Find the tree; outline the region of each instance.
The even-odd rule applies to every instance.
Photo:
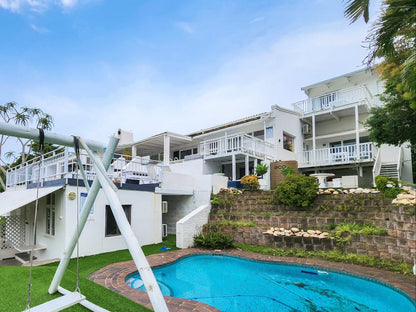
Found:
[[[41,109],[37,108],[24,107],[14,102],[9,102],[4,105],[0,105],[0,122],[11,123],[18,125],[29,126],[50,130],[53,126],[53,120],[52,116],[42,111]],[[0,186],[5,189],[5,180],[6,171],[15,153],[10,151],[4,152],[5,144],[9,141],[10,137],[2,134],[0,136]],[[21,148],[19,156],[13,160],[16,161],[18,160],[22,163],[26,161],[29,154],[31,154],[33,144],[30,144],[31,140],[27,139],[17,138],[17,142],[19,143]]]
[[[367,64],[371,64],[377,58],[382,58],[382,63],[376,67],[385,83],[385,89],[380,98],[384,103],[383,107],[371,108],[370,115],[365,124],[369,128],[371,140],[380,144],[385,143],[395,145],[400,145],[410,141],[413,161],[413,177],[416,181],[416,165],[415,161],[416,151],[416,0],[383,0],[381,16],[375,22],[366,39],[370,51],[367,57]],[[369,0],[347,0],[344,15],[353,23],[363,15],[366,24],[369,20]]]

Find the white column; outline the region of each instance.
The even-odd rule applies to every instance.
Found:
[[[315,115],[312,115],[312,132],[313,148],[312,159],[312,163],[315,163],[316,161],[316,138],[315,123],[316,123],[315,119]]]
[[[250,174],[249,169],[249,157],[247,154],[245,157],[245,175],[249,175]]]
[[[170,149],[170,138],[166,133],[164,136],[164,152],[163,159],[164,165],[169,165]]]
[[[356,135],[356,159],[358,160],[360,155],[359,150],[360,139],[359,138],[359,118],[358,105],[355,105],[355,117]]]
[[[235,154],[232,154],[232,180],[235,181],[236,179],[236,159]]]
[[[136,157],[137,155],[137,147],[134,145],[132,145],[132,157]]]

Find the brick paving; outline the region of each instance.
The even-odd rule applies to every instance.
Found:
[[[381,281],[389,284],[400,289],[406,293],[416,301],[416,276],[405,276],[397,273],[366,267],[344,263],[332,262],[314,259],[282,257],[264,255],[236,250],[229,250],[225,251],[216,251],[215,253],[226,254],[258,260],[311,265],[317,268],[337,270],[346,273],[350,273],[363,276]],[[128,261],[111,264],[91,274],[88,278],[93,281],[118,293],[142,305],[152,309],[152,306],[146,293],[140,290],[132,288],[125,283],[126,276],[133,272],[138,271],[133,261]],[[170,312],[184,312],[193,311],[210,312],[219,311],[218,309],[200,302],[179,298],[164,296]],[[189,254],[214,253],[210,251],[193,248],[185,249],[150,255],[147,258],[151,267],[167,264]]]

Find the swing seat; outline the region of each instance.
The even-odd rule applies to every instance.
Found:
[[[60,311],[64,309],[79,303],[85,300],[85,296],[84,296],[77,292],[69,292],[63,296],[49,301],[29,309],[30,312],[55,312]]]

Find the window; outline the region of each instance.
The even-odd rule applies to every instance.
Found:
[[[285,133],[283,133],[283,147],[284,149],[289,151],[293,151],[294,143],[294,137],[289,135]]]
[[[196,148],[192,148],[190,149],[182,150],[178,150],[173,152],[173,158],[174,160],[183,159],[186,157],[184,156],[194,155],[198,153],[198,149]]]
[[[119,235],[121,234],[113,214],[110,206],[106,204],[106,219],[105,236],[114,236]],[[131,205],[122,205],[125,214],[129,223],[131,224]]]
[[[274,138],[273,137],[273,126],[269,126],[271,127],[267,127],[266,130],[266,139]]]
[[[52,194],[48,194],[46,198],[46,234],[53,235],[54,237],[55,233],[55,218],[56,214],[55,207],[55,195],[53,192]]]

